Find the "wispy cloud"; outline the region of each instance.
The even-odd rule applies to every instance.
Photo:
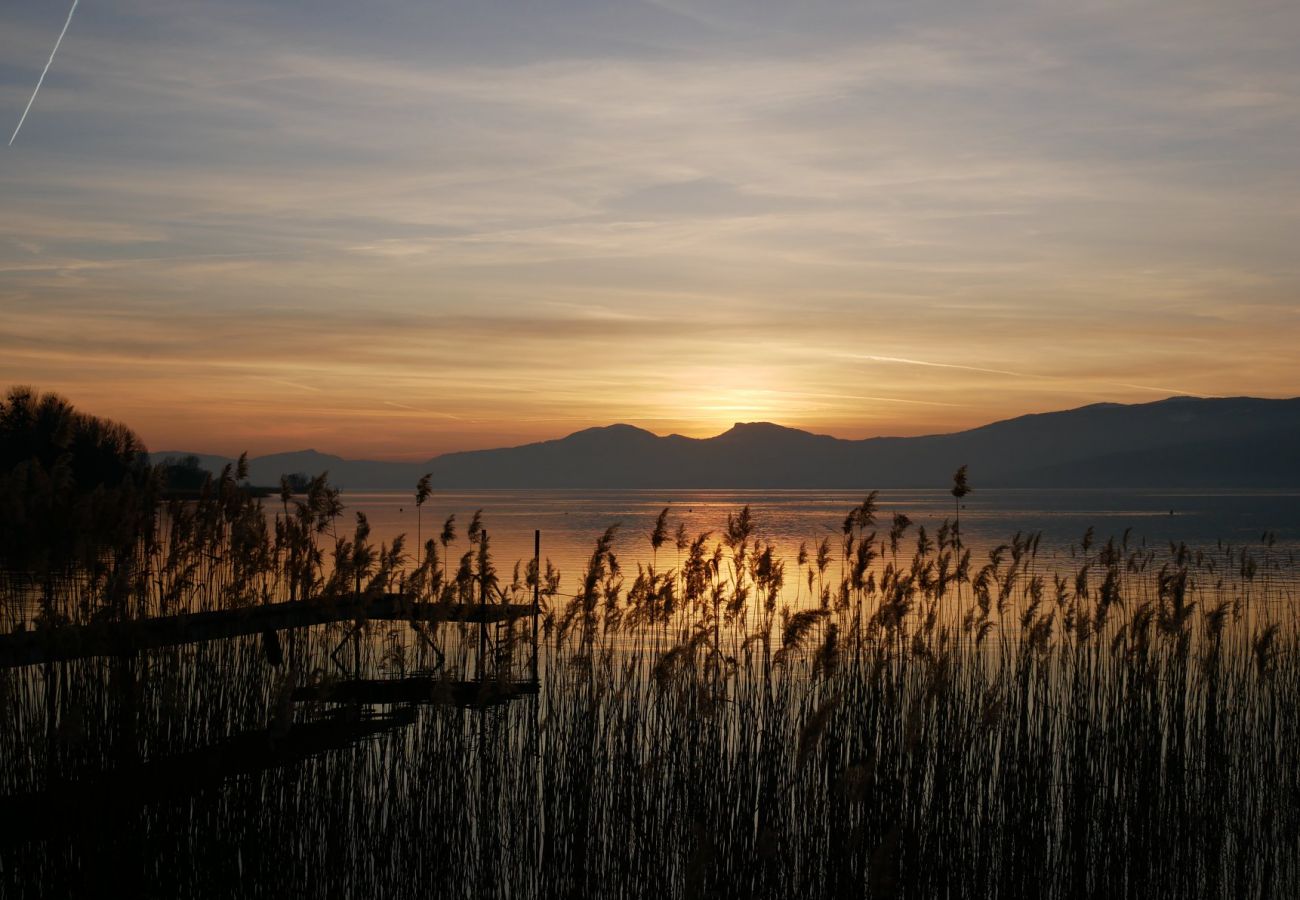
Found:
[[[817,0],[809,13],[765,0],[584,5],[561,2],[499,12],[490,4],[446,8],[389,0],[364,28],[342,2],[317,3],[308,22],[278,6],[234,0],[218,13],[201,4],[88,6],[57,74],[41,90],[41,121],[0,169],[5,215],[0,221],[0,380],[36,381],[135,422],[155,444],[207,426],[187,411],[201,408],[225,439],[266,450],[303,434],[331,436],[365,453],[406,453],[549,435],[556,425],[630,420],[700,434],[728,425],[726,409],[844,434],[946,430],[1018,412],[1159,394],[1300,393],[1295,357],[1299,170],[1290,149],[1300,142],[1300,18],[1293,5],[1250,3],[1244,11],[1201,0],[1176,17],[1159,6],[922,3],[895,7]],[[0,12],[0,55],[39,66],[53,27],[32,0]],[[369,407],[393,426],[344,435],[336,411]],[[16,113],[31,84],[0,82]]]

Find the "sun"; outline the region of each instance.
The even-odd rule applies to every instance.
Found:
[[[760,421],[788,424],[800,418],[801,410],[796,398],[790,393],[767,387],[756,387],[745,384],[742,379],[728,379],[732,384],[720,384],[701,390],[694,391],[689,404],[683,404],[685,427],[689,427],[691,436],[711,436],[725,431],[737,423]]]

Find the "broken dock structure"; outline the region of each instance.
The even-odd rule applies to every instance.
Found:
[[[0,669],[101,656],[129,656],[146,650],[340,622],[373,621],[500,623],[538,615],[538,604],[416,602],[404,594],[389,593],[372,596],[351,594],[338,598],[321,598],[131,620],[32,629],[0,635]]]

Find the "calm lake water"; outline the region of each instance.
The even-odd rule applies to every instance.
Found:
[[[759,537],[772,541],[791,562],[802,541],[811,547],[831,536],[833,549],[846,513],[864,499],[862,492],[830,491],[505,490],[437,493],[423,506],[423,537],[437,536],[447,515],[456,515],[458,541],[452,548],[458,555],[466,550],[464,531],[475,510],[481,509],[498,569],[507,576],[515,560],[532,558],[534,529],[541,531],[542,555],[561,569],[563,593],[573,589],[597,539],[609,525],[619,524],[614,550],[626,572],[651,559],[649,534],[661,509],[668,507],[670,532],[682,521],[692,537],[709,530],[717,537],[725,530],[727,517],[749,504],[757,522]],[[1166,548],[1171,541],[1209,549],[1221,542],[1237,545],[1259,544],[1266,531],[1273,534],[1280,552],[1300,550],[1300,492],[1109,491],[1093,490],[1018,490],[976,490],[965,499],[961,512],[963,540],[979,554],[1009,539],[1017,532],[1042,532],[1042,557],[1065,556],[1091,526],[1099,543],[1131,529],[1130,542]],[[352,512],[364,512],[372,527],[372,539],[387,541],[404,532],[412,549],[417,537],[417,513],[411,493],[391,492],[345,492],[343,526],[350,527]],[[906,514],[915,523],[904,541],[909,553],[921,524],[933,535],[945,518],[953,516],[953,497],[945,490],[894,490],[879,492],[878,531],[885,534],[894,511]],[[675,565],[677,555],[671,541],[660,552],[660,564]]]

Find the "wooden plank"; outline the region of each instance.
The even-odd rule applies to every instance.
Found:
[[[300,686],[293,691],[292,698],[295,703],[310,702],[345,704],[445,704],[471,708],[481,708],[503,704],[522,696],[537,695],[540,685],[534,680],[500,680],[491,678],[479,681],[454,681],[434,676],[413,676],[404,678],[371,680],[347,680]]]
[[[290,724],[282,730],[265,729],[239,733],[217,744],[84,777],[74,781],[57,781],[43,791],[0,797],[0,844],[42,839],[66,831],[74,831],[95,820],[86,813],[104,808],[115,812],[149,802],[187,795],[230,777],[296,764],[316,755],[345,748],[415,722],[416,710],[407,708],[380,715],[337,714],[318,721]]]
[[[536,614],[532,604],[452,604],[416,603],[401,594],[386,594],[368,598],[351,595],[334,600],[314,599],[127,621],[37,629],[0,635],[0,669],[99,656],[129,655],[146,650],[343,621],[362,620],[491,622],[508,621]]]

